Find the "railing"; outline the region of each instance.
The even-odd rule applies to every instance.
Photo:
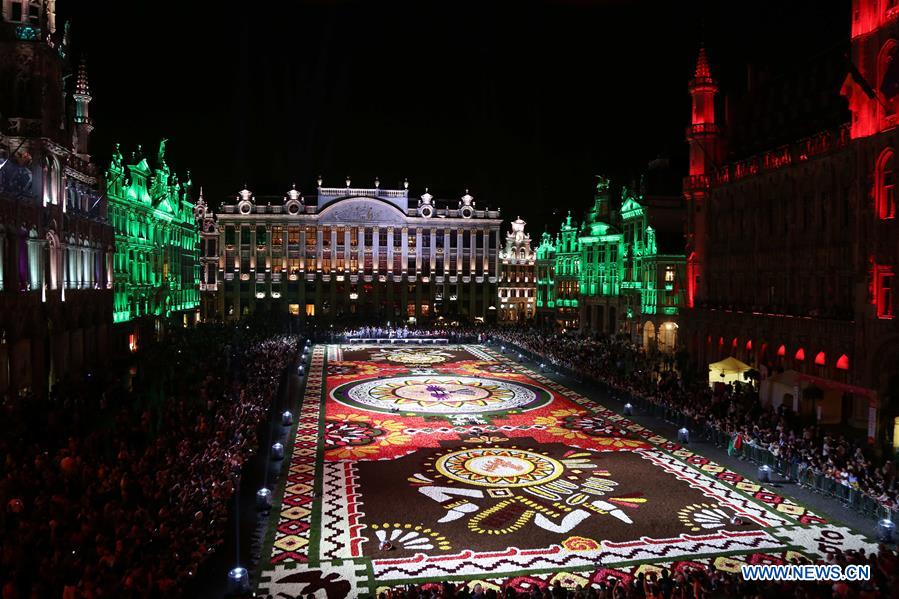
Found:
[[[691,176],[684,177],[683,182],[683,187],[685,191],[707,189],[710,185],[710,179],[708,175],[693,175]]]
[[[835,499],[864,516],[879,520],[885,518],[899,520],[899,508],[891,508],[884,505],[874,497],[857,488],[827,476],[795,458],[790,460],[777,456],[769,450],[750,441],[743,442],[739,449],[732,449],[731,444],[735,435],[721,429],[707,422],[699,422],[679,410],[659,404],[638,396],[629,396],[626,400],[633,403],[645,414],[668,421],[679,427],[684,427],[698,435],[700,439],[710,442],[721,448],[728,448],[734,456],[741,460],[747,460],[755,464],[768,466],[780,476],[822,495]]]
[[[700,123],[691,125],[686,128],[686,136],[688,137],[699,135],[706,135],[719,133],[720,129],[716,123]]]
[[[791,144],[730,164],[722,166],[713,173],[711,183],[715,185],[722,185],[751,176],[778,169],[807,160],[813,157],[831,152],[844,147],[850,142],[850,125],[845,125],[834,131],[825,131]],[[687,185],[688,181],[684,181],[685,189],[691,189]]]

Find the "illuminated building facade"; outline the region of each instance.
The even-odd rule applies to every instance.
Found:
[[[69,61],[68,27],[57,28],[53,0],[25,2],[6,0],[0,3],[0,225],[0,393],[13,395],[29,391],[43,397],[56,382],[102,364],[106,360],[112,316],[112,230],[106,219],[106,204],[98,170],[92,162],[87,144],[93,127],[88,109],[92,98],[85,63],[73,70]]]
[[[678,316],[684,302],[685,263],[681,234],[659,236],[652,224],[652,210],[643,197],[623,188],[618,209],[613,211],[608,179],[599,177],[593,205],[580,227],[569,214],[563,222],[554,244],[546,233],[537,251],[538,283],[538,310],[553,309],[557,328],[574,328],[593,334],[627,334],[636,342],[642,342],[647,349],[672,353],[677,346]]]
[[[279,203],[257,201],[250,190],[241,190],[234,203],[225,204],[217,215],[198,201],[196,215],[201,228],[202,257],[201,288],[204,315],[230,319],[259,310],[332,319],[355,316],[385,322],[432,321],[442,317],[496,320],[501,217],[498,210],[480,209],[468,192],[458,201],[438,201],[427,191],[411,207],[407,184],[400,190],[382,189],[377,180],[374,188],[352,188],[348,178],[346,187],[322,187],[320,179],[314,201],[310,201],[294,188]]]
[[[535,252],[536,284],[536,318],[542,328],[551,329],[555,327],[556,314],[555,307],[555,292],[556,242],[548,232],[544,231],[541,236],[541,241]]]
[[[690,171],[682,186],[688,210],[688,317],[684,319],[688,349],[700,368],[731,354],[761,371],[763,396],[797,409],[808,419],[866,429],[871,440],[888,438],[899,413],[899,327],[893,277],[899,265],[899,233],[895,212],[895,153],[899,147],[896,108],[899,102],[899,14],[893,2],[854,0],[852,9],[851,66],[841,89],[850,110],[825,132],[781,141],[776,148],[753,156],[725,135],[713,99],[718,90],[703,50],[688,89],[693,99],[692,121],[686,135],[690,148]],[[767,392],[784,370],[790,377],[790,391]],[[724,161],[725,145],[731,158]]]
[[[130,163],[126,166],[117,144],[106,177],[109,219],[115,231],[114,282],[114,315],[117,345],[127,343],[132,352],[151,338],[164,335],[166,322],[177,318],[184,327],[194,322],[199,315],[199,237],[194,214],[194,205],[190,198],[191,184],[189,173],[182,184],[165,160],[165,139],[160,144],[153,170],[139,148],[132,155]]]
[[[531,246],[530,235],[524,232],[526,223],[519,216],[512,224],[512,230],[507,234],[505,247],[500,253],[500,271],[498,288],[499,300],[499,317],[500,321],[515,322],[534,319],[536,312],[535,302],[536,296],[536,284],[535,253]]]
[[[683,282],[685,277],[685,264],[682,233],[663,230],[663,235],[655,229],[668,224],[662,219],[663,207],[651,205],[647,200],[626,188],[622,188],[619,211],[610,210],[609,181],[599,178],[594,203],[588,215],[579,238],[581,252],[579,284],[581,329],[589,332],[626,333],[636,342],[641,342],[646,349],[672,353],[677,348],[678,316],[684,304]]]

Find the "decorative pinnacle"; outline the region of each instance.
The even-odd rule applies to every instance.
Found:
[[[700,47],[693,79],[697,81],[712,81],[712,75],[704,45]]]
[[[321,188],[323,180],[322,176],[320,174],[317,178],[317,185],[320,189]]]
[[[90,98],[90,90],[87,69],[86,59],[82,58],[79,63],[77,74],[75,90],[76,95],[83,96]]]

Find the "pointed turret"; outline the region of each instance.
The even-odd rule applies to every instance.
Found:
[[[710,184],[710,176],[722,162],[725,154],[725,141],[716,118],[715,102],[718,86],[713,78],[705,47],[700,46],[695,69],[687,87],[692,99],[691,123],[687,130],[687,139],[689,146],[689,175],[684,181],[684,197],[688,207],[687,230],[687,305],[693,308],[696,298],[702,296],[702,274],[705,260],[706,240],[705,213],[702,209]]]
[[[694,73],[693,82],[706,82],[714,84],[704,44],[699,50],[696,67]]]
[[[88,150],[90,135],[94,128],[89,113],[89,105],[92,99],[87,70],[86,61],[83,57],[79,63],[73,97],[75,105],[74,123],[72,145],[76,153],[84,157],[89,157]]]

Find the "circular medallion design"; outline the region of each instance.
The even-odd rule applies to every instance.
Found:
[[[334,399],[343,404],[371,411],[394,412],[440,415],[451,415],[499,412],[516,409],[528,410],[544,405],[551,399],[549,393],[539,388],[517,383],[473,377],[451,376],[411,375],[346,384],[334,390]]]
[[[428,349],[386,349],[381,351],[380,357],[391,362],[410,365],[426,365],[446,362],[446,361],[454,356],[452,354],[440,350]]]
[[[560,462],[539,453],[521,449],[489,448],[482,447],[455,451],[441,456],[435,464],[437,471],[448,478],[463,483],[493,487],[524,487],[546,483],[556,479],[563,473],[564,467]]]

